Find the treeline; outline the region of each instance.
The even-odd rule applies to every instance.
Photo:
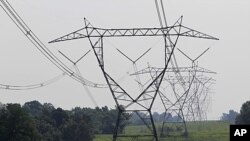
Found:
[[[113,133],[116,121],[117,113],[117,109],[110,109],[107,107],[97,108],[93,109],[76,107],[71,110],[64,110],[61,108],[55,108],[52,104],[48,103],[41,104],[37,101],[26,102],[22,107],[20,104],[0,104],[0,141],[84,141],[89,141],[93,140],[95,134],[109,134]]]
[[[88,108],[84,108],[76,107],[70,110],[64,110],[61,108],[55,108],[52,104],[48,103],[41,104],[40,102],[36,101],[28,102],[21,106],[20,104],[0,104],[0,141],[89,141],[93,140],[95,134],[112,134],[115,128],[118,111],[117,109],[109,109],[107,106],[99,108],[97,107],[94,109]],[[140,117],[146,118],[149,116],[142,112],[127,114],[127,120],[126,124],[140,125],[144,125],[144,124]],[[154,112],[153,117],[154,121],[160,123],[164,120],[164,113],[158,114],[160,113]],[[168,122],[174,122],[178,120],[178,116],[173,116],[170,114],[168,114]],[[120,128],[119,132],[124,131]],[[121,126],[124,128],[125,126]]]

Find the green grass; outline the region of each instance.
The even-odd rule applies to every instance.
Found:
[[[187,123],[188,133],[188,137],[186,138],[182,136],[181,136],[180,132],[174,132],[171,134],[176,136],[170,136],[159,138],[160,141],[229,141],[229,126],[230,124],[226,122],[214,121],[206,121],[204,122],[189,122]],[[139,133],[140,134],[145,134],[149,133],[145,127],[143,126],[139,126],[131,125],[125,128],[125,133],[134,135]],[[96,137],[93,141],[112,141],[112,135],[96,135]],[[157,123],[156,128],[160,130],[161,125]],[[127,139],[125,138],[120,141],[129,141],[132,139]],[[145,141],[150,139],[145,138],[141,138],[142,141]],[[157,132],[160,133],[159,131]]]
[[[102,135],[98,134],[100,135],[95,135],[95,137],[94,141],[112,141],[112,135],[100,134]]]

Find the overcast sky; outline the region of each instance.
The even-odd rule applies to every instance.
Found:
[[[168,23],[173,23],[182,15],[184,16],[183,21],[183,25],[187,26],[219,38],[219,41],[214,41],[195,39],[181,39],[177,46],[194,58],[205,49],[210,47],[210,49],[205,55],[200,58],[199,63],[201,66],[219,73],[213,76],[216,80],[211,97],[212,98],[208,114],[208,119],[218,119],[222,113],[231,109],[239,111],[241,106],[245,101],[250,100],[249,88],[250,82],[250,62],[249,32],[250,30],[250,1],[245,0],[165,0],[164,1]],[[90,47],[87,41],[79,41],[66,42],[55,44],[47,44],[47,42],[78,29],[84,26],[84,16],[97,27],[112,28],[151,27],[160,27],[154,3],[154,0],[51,0],[8,0],[32,30],[49,48],[55,52],[60,49],[65,52],[75,60],[90,49]],[[4,12],[0,8],[0,45],[1,49],[0,54],[0,83],[4,84],[23,85],[38,83],[45,81],[61,73],[58,69],[45,58],[26,38],[17,28]],[[37,100],[41,102],[50,102],[57,107],[62,107],[68,109],[76,106],[93,107],[94,105],[88,97],[81,84],[67,77],[66,77],[56,83],[39,89],[24,91],[13,91],[0,89],[0,101],[3,103],[15,102],[22,103],[33,100]],[[89,53],[79,66],[85,78],[100,83],[104,83],[103,78],[93,53]],[[115,104],[108,89],[90,89],[99,106],[107,105],[113,108]],[[137,57],[149,47],[159,46],[156,38],[155,40],[146,41],[143,45],[145,49],[138,49],[130,48],[129,52],[133,52],[138,51],[138,54],[132,54],[132,59]],[[107,40],[107,46],[117,47],[123,41],[115,40]],[[120,64],[113,63],[109,66],[119,66]],[[105,56],[111,56],[108,51],[106,51]],[[132,66],[124,69],[131,70]],[[115,68],[117,67],[109,67],[110,70]],[[159,104],[154,110],[160,107]],[[179,59],[180,63],[185,64]],[[131,46],[128,42],[127,46]]]

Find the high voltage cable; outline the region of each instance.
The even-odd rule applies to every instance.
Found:
[[[87,51],[84,55],[83,55],[76,61],[71,60],[70,58],[60,51],[58,51],[60,54],[73,64],[73,66],[77,74],[81,77],[82,77],[82,75],[77,65],[77,63],[78,63],[92,50]],[[82,84],[84,88],[85,91],[90,99],[94,105],[95,107],[99,107],[96,101],[92,95],[93,95],[89,89],[86,85]]]
[[[175,71],[175,74],[176,78],[180,80],[181,81],[180,83],[183,88],[185,92],[185,93],[183,95],[188,95],[186,94],[185,94],[187,92],[188,94],[188,92],[190,89],[191,85],[190,84],[188,89],[186,89],[184,85],[185,85],[184,80],[182,76],[179,71]],[[169,60],[173,68],[174,67],[178,69],[178,66],[176,58],[174,52],[173,54],[174,50],[172,50],[172,53],[169,48],[166,48],[166,51],[172,55],[172,59]],[[160,11],[159,4],[157,0],[155,0],[155,4],[156,6],[157,12],[159,19],[160,24],[163,29],[164,25],[163,27],[163,22],[162,20]],[[163,18],[164,20],[166,28],[167,26],[166,16],[165,13],[164,8],[163,1],[161,0],[161,9]],[[171,38],[169,37],[171,36],[166,36],[165,35],[164,40],[166,40],[166,38],[171,42]],[[182,109],[181,112],[183,119],[185,118],[183,114],[183,113]],[[186,131],[186,127],[185,120],[183,120],[185,125],[185,129]],[[173,49],[172,42],[171,44],[170,42],[170,47],[172,47]],[[184,101],[182,104],[184,105]],[[165,106],[164,102],[163,105]],[[179,101],[178,99],[177,101]]]
[[[36,48],[51,62],[58,68],[64,72],[66,74],[77,81],[83,84],[91,87],[102,88],[106,88],[107,86],[103,84],[97,84],[85,79],[77,74],[69,68],[53,54],[31,30],[18,14],[15,10],[7,0],[0,0],[1,4],[0,5],[5,12],[8,16],[14,23]]]
[[[155,3],[156,7],[159,20],[161,28],[165,27],[163,26],[167,27],[168,26],[166,18],[165,10],[164,9],[164,5],[162,0],[160,0],[160,4],[159,5],[158,0],[155,0]],[[172,67],[174,67],[178,68],[178,64],[174,53],[172,55],[172,59],[170,59],[170,64],[171,62]],[[179,83],[184,84],[184,80],[179,71],[176,71],[175,73],[177,78],[179,78],[181,82]],[[169,42],[170,41],[170,37],[169,36],[165,37],[168,38]],[[167,51],[170,52],[169,48],[167,48]],[[166,25],[163,25],[163,21],[164,21],[164,24]],[[185,86],[182,87],[185,89]],[[161,14],[162,12],[162,16]],[[163,20],[162,19],[163,16]]]
[[[24,90],[35,89],[39,88],[44,87],[51,84],[56,82],[62,79],[65,75],[65,73],[62,74],[57,76],[53,78],[48,80],[41,83],[34,84],[28,85],[15,85],[1,84],[0,82],[0,89],[13,90]]]
[[[95,107],[99,107],[94,97],[93,96],[93,95],[87,86],[83,84],[84,89],[91,101],[94,105]],[[78,65],[74,65],[76,71],[81,77],[82,75],[78,67],[76,66]]]
[[[49,53],[47,48],[44,48],[42,43],[38,41],[41,41],[36,39],[35,38],[34,33],[29,29],[20,17],[6,0],[7,4],[3,1],[5,0],[1,0],[3,6],[1,6],[6,13],[11,19],[15,24],[21,31],[30,41],[33,45],[37,47],[42,54],[46,56],[51,62],[61,69],[59,64],[56,62],[55,58],[52,57]]]

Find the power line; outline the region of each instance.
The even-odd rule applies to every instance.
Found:
[[[48,80],[43,82],[29,85],[14,85],[4,84],[0,84],[0,89],[13,90],[26,90],[35,89],[47,86],[56,82],[62,79],[65,75],[65,73],[64,73],[60,75],[59,75]]]
[[[22,19],[11,5],[7,0],[0,0],[0,5],[5,12],[8,16],[14,23],[19,29],[28,39],[45,57],[57,67],[61,70],[66,74],[77,81],[85,85],[92,87],[100,88],[104,88],[108,87],[106,85],[94,83],[80,76],[73,71],[68,67],[53,54],[45,45],[32,31]]]

